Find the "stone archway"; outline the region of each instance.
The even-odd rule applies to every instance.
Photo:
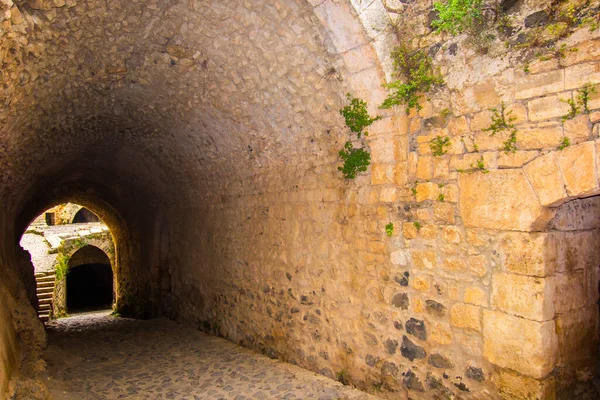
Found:
[[[85,310],[110,308],[114,300],[114,281],[111,263],[109,257],[104,251],[97,247],[92,245],[87,245],[75,251],[71,256],[68,263],[69,271],[66,277],[66,291],[65,289],[67,310],[71,312]]]
[[[464,174],[460,177],[461,215],[472,237],[484,237],[489,240],[494,271],[491,277],[491,307],[483,312],[484,357],[497,368],[496,382],[502,394],[516,398],[566,398],[580,388],[582,382],[591,384],[597,361],[598,325],[598,267],[600,263],[600,206],[598,172],[598,139],[550,152],[533,159],[522,168],[492,171],[488,174]]]

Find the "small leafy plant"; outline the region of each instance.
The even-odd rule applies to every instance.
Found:
[[[432,26],[438,33],[443,32],[447,32],[453,35],[458,35],[470,29],[475,25],[483,20],[483,0],[449,0],[442,2],[434,2],[434,7],[439,15],[438,19],[432,22]]]
[[[491,132],[490,135],[493,136],[498,133],[504,131],[509,131],[509,138],[503,142],[504,145],[503,150],[507,153],[516,151],[517,132],[518,132],[514,123],[516,119],[512,114],[512,111],[506,111],[506,106],[504,102],[502,102],[500,108],[493,108],[489,110],[493,112],[492,118],[492,124],[482,131]]]
[[[368,133],[364,129],[382,117],[377,116],[373,118],[369,115],[366,102],[357,98],[353,98],[350,94],[346,94],[350,104],[340,110],[340,114],[344,116],[346,125],[360,139],[363,134],[367,137]],[[354,148],[352,141],[346,141],[345,145],[337,154],[344,163],[338,170],[341,171],[346,179],[355,179],[358,173],[366,171],[370,163],[370,153],[364,147]]]
[[[570,107],[570,111],[565,115],[561,118],[562,122],[566,122],[566,121],[574,118],[578,115],[580,111],[579,107],[574,99],[570,98],[570,99],[563,100],[565,99],[560,99],[561,102],[567,103]]]
[[[366,171],[368,166],[370,165],[370,153],[364,150],[364,148],[354,148],[351,142],[347,141],[343,149],[338,152],[339,156],[345,164],[337,169],[343,173],[343,174],[346,179],[356,179],[357,173]]]
[[[394,49],[391,55],[393,60],[394,70],[394,76],[397,80],[383,86],[392,91],[384,101],[380,108],[387,109],[397,105],[404,105],[407,115],[413,109],[420,111],[422,107],[419,102],[422,94],[427,93],[437,86],[443,84],[443,80],[439,72],[433,70],[433,62],[430,56],[422,49],[410,50],[407,45],[403,44]]]
[[[346,125],[349,127],[352,132],[357,133],[358,139],[363,134],[368,137],[368,132],[363,130],[377,120],[381,119],[381,116],[377,116],[373,118],[369,115],[366,102],[358,98],[354,98],[348,93],[346,97],[350,104],[345,106],[340,110],[340,114],[344,117]]]
[[[561,141],[558,147],[557,148],[558,150],[562,150],[569,146],[570,146],[570,140],[568,137],[564,137]]]
[[[390,237],[393,236],[394,228],[392,221],[385,226],[385,229],[386,235]]]
[[[597,93],[595,86],[588,82],[582,89],[578,90],[577,99],[580,104],[582,108],[582,112],[586,114],[590,114],[589,105],[590,95]]]
[[[442,156],[447,153],[448,149],[450,145],[450,137],[443,137],[438,135],[430,141],[429,146],[432,151],[433,156]]]
[[[483,156],[477,160],[475,165],[471,164],[471,167],[477,170],[482,172],[482,173],[486,174],[490,172],[485,165],[484,159]]]
[[[445,197],[443,193],[440,193],[438,197],[438,201],[443,202],[445,201]]]
[[[415,221],[413,224],[413,225],[417,230],[418,231],[422,228],[422,224],[418,221]]]

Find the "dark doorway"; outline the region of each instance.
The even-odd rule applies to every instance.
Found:
[[[48,226],[52,226],[55,225],[55,213],[45,213],[45,219],[46,223]]]
[[[95,222],[99,222],[100,220],[94,213],[89,210],[85,208],[81,208],[75,215],[73,219],[72,223],[80,223]]]
[[[110,309],[113,301],[113,279],[111,266],[106,264],[84,264],[70,269],[67,275],[67,308],[69,312],[79,312],[106,309]]]

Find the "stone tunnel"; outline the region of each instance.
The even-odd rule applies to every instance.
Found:
[[[434,22],[445,15],[430,0],[131,0],[0,0],[0,320],[0,399],[26,365],[42,358],[46,342],[45,326],[37,319],[33,266],[17,243],[31,221],[50,207],[71,201],[86,207],[108,225],[115,241],[115,309],[122,316],[145,319],[164,317],[325,376],[389,398],[536,399],[572,398],[575,386],[593,381],[598,357],[598,267],[600,263],[600,139],[600,57],[599,2],[540,0],[484,1],[477,33],[440,31]],[[402,77],[397,48],[402,45],[429,59],[444,83],[418,97],[418,107],[380,107]],[[340,151],[346,142],[365,145],[371,164],[353,180],[340,173]],[[358,139],[339,111],[349,104],[346,95],[366,101],[370,116],[379,116]]]

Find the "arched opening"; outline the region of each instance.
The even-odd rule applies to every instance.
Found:
[[[75,215],[73,218],[72,222],[73,224],[80,223],[98,222],[101,220],[95,214],[86,208],[81,208]]]
[[[600,195],[588,198],[572,200],[558,207],[555,216],[548,226],[549,235],[546,253],[549,261],[556,260],[553,278],[556,286],[554,298],[554,316],[558,346],[554,371],[557,385],[557,399],[577,398],[584,399],[600,399],[600,386],[599,319],[600,243]]]
[[[40,217],[34,219],[20,239],[20,246],[29,253],[34,282],[31,292],[33,303],[37,305],[38,316],[43,322],[64,316],[69,312],[76,312],[86,310],[111,308],[115,298],[116,279],[112,269],[117,265],[113,237],[107,226],[89,209],[69,203],[64,203],[42,212],[41,217],[47,216],[50,212],[68,216],[68,207],[75,207],[84,213],[78,214],[86,218],[90,216],[101,223],[91,227],[73,223],[51,225],[35,223]]]
[[[109,257],[102,250],[94,246],[88,245],[76,251],[71,257],[68,264],[69,270],[66,279],[66,300],[67,308],[70,313],[103,309],[110,309],[113,302],[113,274]]]

